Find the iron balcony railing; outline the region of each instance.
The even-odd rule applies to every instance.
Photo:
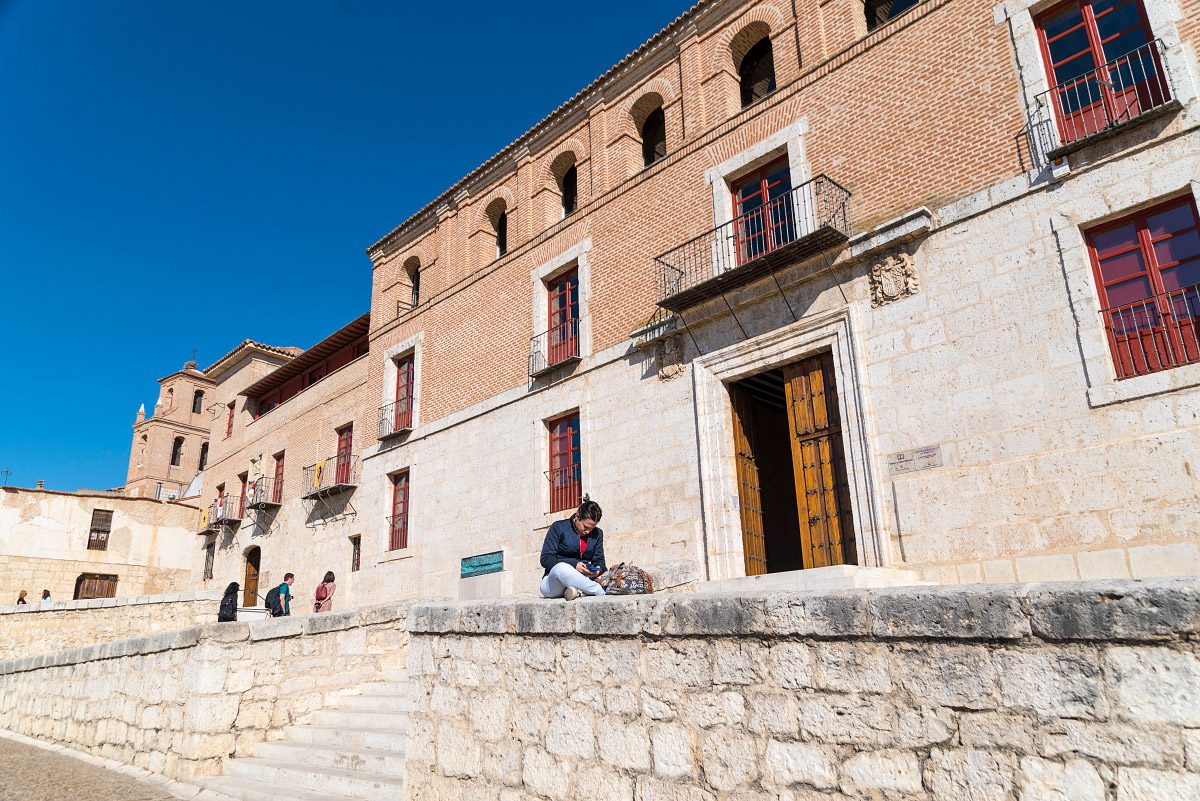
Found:
[[[264,509],[282,505],[284,481],[265,477],[260,477],[250,482],[247,486],[247,507],[251,509]]]
[[[226,523],[240,522],[243,518],[244,510],[244,499],[237,496],[226,495],[213,501],[207,508],[206,530],[215,529]]]
[[[579,507],[582,495],[581,465],[573,465],[568,467],[549,470],[545,474],[549,483],[550,499],[550,513]]]
[[[340,456],[335,455],[304,468],[302,474],[303,498],[333,494],[353,488],[358,485],[361,466],[359,456]]]
[[[1053,116],[1057,133],[1057,145],[1050,141],[1047,156],[1054,158],[1075,143],[1105,134],[1115,128],[1169,106],[1174,101],[1169,77],[1162,56],[1161,40],[1153,40],[1123,55],[1060,84],[1036,97],[1041,117]]]
[[[410,397],[383,406],[380,410],[379,439],[383,439],[411,431],[413,416],[412,403]]]
[[[1200,283],[1156,295],[1131,303],[1106,309],[1101,312],[1113,356],[1117,377],[1121,379],[1160,371],[1187,364],[1200,363]]]
[[[400,550],[408,547],[407,515],[387,516],[389,535],[389,550]]]
[[[579,361],[580,355],[579,318],[564,321],[545,332],[532,337],[529,360],[529,374],[532,378],[569,362]]]
[[[848,211],[850,192],[824,174],[772,198],[765,204],[656,257],[657,304],[676,312],[768,273],[779,266],[815,254],[846,241],[850,234]]]

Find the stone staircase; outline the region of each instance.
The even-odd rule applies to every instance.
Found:
[[[332,708],[313,712],[307,725],[286,727],[282,740],[257,744],[254,757],[226,761],[224,775],[200,780],[201,787],[240,801],[367,801],[402,797],[408,732],[409,687],[405,671],[387,671],[383,681],[362,685],[359,694],[342,696]]]

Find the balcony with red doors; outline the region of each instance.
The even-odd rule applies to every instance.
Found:
[[[529,377],[534,378],[580,360],[580,319],[570,318],[559,322],[547,331],[537,335],[531,339],[529,362]]]
[[[380,411],[379,432],[378,439],[383,440],[393,437],[400,436],[411,432],[413,424],[413,412],[411,398],[405,398],[381,407]]]
[[[1115,134],[1126,127],[1181,107],[1173,93],[1169,74],[1163,57],[1161,40],[1154,39],[1095,68],[1086,68],[1095,61],[1091,57],[1073,71],[1083,70],[1037,97],[1038,115],[1055,134],[1047,137],[1047,157],[1054,159],[1099,139]],[[1062,72],[1061,64],[1055,75]]]
[[[1153,295],[1132,303],[1104,309],[1102,315],[1118,380],[1200,362],[1200,283]]]
[[[351,490],[357,486],[360,480],[361,464],[358,456],[342,454],[329,457],[304,468],[302,472],[302,497],[307,499],[331,496]]]
[[[248,483],[247,488],[247,508],[255,510],[266,510],[276,508],[282,505],[284,484],[283,480],[264,477],[260,477]]]
[[[216,499],[207,507],[206,514],[202,516],[202,524],[200,533],[208,533],[219,529],[225,526],[239,524],[244,517],[245,503],[245,497],[226,495]]]
[[[763,177],[760,190],[758,177],[737,185],[733,219],[656,257],[657,306],[676,313],[770,274],[779,269],[843,244],[850,238],[848,206],[851,193],[824,174],[791,189],[786,167],[778,167],[776,172]]]

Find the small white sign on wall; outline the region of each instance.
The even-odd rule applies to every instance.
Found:
[[[894,476],[943,466],[940,444],[921,448],[898,452],[888,455],[887,460],[889,475]]]

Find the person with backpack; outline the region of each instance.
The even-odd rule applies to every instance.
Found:
[[[315,598],[314,611],[318,613],[331,611],[332,607],[332,602],[335,591],[335,577],[333,571],[328,571],[325,575],[322,583],[317,586],[315,593]]]
[[[289,616],[291,595],[290,587],[294,580],[294,573],[285,573],[284,581],[278,586],[271,589],[267,594],[264,600],[267,608],[273,617]]]
[[[559,520],[552,524],[547,531],[540,556],[540,563],[545,571],[540,586],[541,595],[546,598],[562,598],[573,600],[583,595],[597,596],[606,594],[605,588],[593,580],[606,570],[602,531],[598,526],[602,513],[599,505],[584,494],[581,505],[569,519]]]
[[[236,582],[232,582],[228,586],[221,600],[217,620],[220,622],[233,622],[237,620],[239,584]]]

